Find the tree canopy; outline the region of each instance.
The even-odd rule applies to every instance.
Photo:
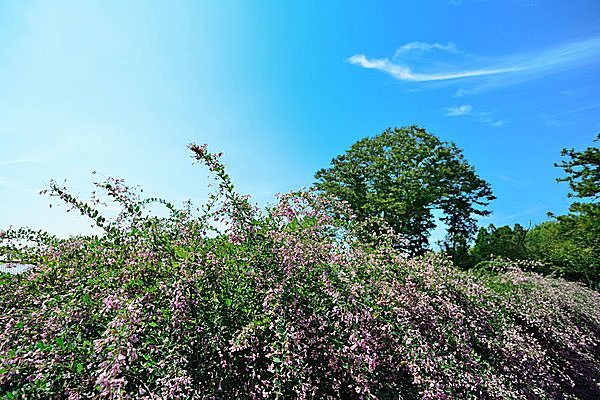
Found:
[[[479,229],[475,242],[469,253],[471,257],[471,264],[475,265],[480,262],[490,260],[494,257],[499,257],[514,260],[524,260],[529,258],[525,244],[528,230],[519,224],[515,224],[513,227],[507,226],[495,227],[492,223],[486,228],[483,227]]]
[[[474,215],[486,215],[490,213],[485,208],[494,197],[490,185],[476,174],[473,167],[465,160],[461,150],[453,143],[444,141],[416,126],[387,129],[377,136],[364,138],[352,145],[346,153],[333,159],[329,168],[319,170],[315,175],[317,188],[332,194],[349,203],[358,219],[367,220],[377,216],[407,239],[406,249],[412,254],[423,254],[428,247],[429,232],[435,226],[434,209],[442,212],[441,220],[448,226],[445,247],[451,250],[465,244],[477,230]]]

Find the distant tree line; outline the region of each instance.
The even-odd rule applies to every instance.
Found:
[[[490,185],[476,174],[474,169],[464,158],[461,150],[454,143],[442,141],[435,136],[415,126],[389,129],[377,136],[364,138],[352,145],[346,153],[333,159],[330,167],[319,170],[315,175],[317,187],[324,192],[332,194],[350,205],[358,219],[370,224],[373,231],[390,228],[408,240],[397,245],[412,255],[424,254],[428,249],[428,236],[435,223],[434,212],[442,213],[441,221],[448,226],[445,239],[439,244],[458,267],[469,268],[489,262],[498,257],[512,259],[537,260],[543,263],[536,272],[558,274],[565,278],[580,281],[598,289],[600,284],[599,246],[600,236],[600,207],[598,203],[600,180],[600,156],[598,148],[592,146],[581,152],[570,149],[562,150],[563,162],[554,165],[563,169],[567,175],[557,180],[568,182],[571,189],[569,196],[580,200],[572,204],[567,215],[555,216],[549,213],[553,219],[529,229],[520,225],[496,227],[492,225],[477,230],[475,216],[489,215],[490,211],[486,208],[494,198]]]
[[[579,199],[570,206],[569,214],[558,216],[548,213],[553,220],[544,222],[530,229],[525,229],[519,224],[497,228],[493,225],[480,229],[473,245],[463,262],[463,266],[474,266],[497,257],[512,259],[529,259],[542,261],[545,265],[536,272],[557,274],[571,280],[578,280],[596,289],[600,289],[600,206],[597,201],[600,190],[600,150],[593,146],[581,152],[570,149],[563,149],[562,154],[565,159],[559,164],[554,165],[566,171],[567,177],[556,179],[560,182],[568,182],[571,190],[568,196]],[[595,140],[600,140],[600,133]]]

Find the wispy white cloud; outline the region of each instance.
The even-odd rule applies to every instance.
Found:
[[[569,114],[576,113],[584,111],[592,110],[593,109],[600,108],[600,103],[593,103],[595,104],[590,104],[583,106],[567,110],[559,114]]]
[[[420,82],[437,81],[497,74],[517,71],[517,67],[512,67],[496,69],[478,70],[466,71],[451,73],[441,73],[425,74],[412,72],[409,67],[394,63],[387,59],[373,59],[369,60],[364,54],[358,54],[349,58],[348,62],[354,65],[358,65],[368,69],[376,69],[387,73],[399,80]]]
[[[492,119],[488,116],[492,113],[486,112],[473,112],[473,106],[469,105],[460,105],[462,106],[450,107],[446,108],[447,112],[445,116],[451,117],[458,116],[469,116],[477,118],[481,122],[489,125],[495,127],[500,127],[504,125],[505,121]]]
[[[454,97],[462,97],[466,95],[472,94],[476,94],[476,91],[471,89],[468,90],[463,88],[459,88],[455,94]]]
[[[480,122],[482,122],[494,127],[500,127],[504,125],[505,123],[505,121],[499,120],[494,120],[486,117],[482,117],[481,119],[480,117]]]
[[[502,58],[492,59],[474,58],[470,55],[468,65],[479,64],[479,68],[469,69],[465,68],[466,59],[461,62],[453,62],[454,67],[449,70],[447,66],[438,67],[436,71],[424,73],[414,72],[406,63],[402,63],[397,59],[413,50],[427,50],[436,49],[455,54],[461,53],[454,44],[450,43],[446,45],[417,42],[408,43],[397,50],[393,62],[386,58],[369,58],[363,54],[357,54],[347,59],[349,63],[369,69],[375,69],[387,73],[396,79],[404,81],[424,82],[450,80],[497,75],[506,75],[531,74],[531,78],[545,72],[566,69],[585,63],[595,62],[600,55],[600,35],[589,39],[563,45],[547,50],[534,53],[510,55]],[[441,60],[430,59],[427,68],[435,68]],[[457,92],[458,97],[466,92]]]
[[[460,105],[462,106],[455,107],[451,107],[447,108],[448,112],[447,112],[446,116],[458,116],[470,114],[473,108],[471,105]]]
[[[414,41],[406,44],[398,48],[394,54],[394,58],[399,57],[411,51],[418,50],[424,51],[439,50],[446,52],[453,53],[461,53],[458,49],[454,43],[450,42],[448,44],[444,45],[437,43],[430,43]]]
[[[538,117],[545,125],[555,127],[564,127],[572,125],[578,120],[577,114],[583,112],[600,108],[600,103],[592,103],[594,104],[581,105],[583,106],[567,109],[563,111],[551,113],[542,112],[538,114]]]
[[[7,160],[0,160],[0,165],[9,165],[20,164],[37,162],[40,160],[33,158],[23,158],[25,159]]]

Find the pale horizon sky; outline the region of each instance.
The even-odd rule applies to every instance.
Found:
[[[316,171],[359,139],[381,133],[384,129],[416,124],[444,140],[455,142],[481,177],[490,183],[498,199],[491,203],[492,216],[480,220],[482,226],[520,223],[526,227],[549,219],[545,213],[566,214],[568,185],[554,181],[563,174],[552,164],[560,161],[561,148],[586,149],[600,130],[600,3],[596,1],[486,0],[399,2],[307,1],[303,2],[179,1],[1,1],[0,5],[0,229],[25,226],[64,236],[90,232],[89,221],[69,213],[55,201],[38,194],[53,179],[66,182],[71,191],[87,200],[96,180],[108,175],[142,187],[148,196],[158,196],[178,204],[189,199],[199,204],[206,194],[207,170],[192,164],[187,143],[208,143],[210,151],[221,152],[239,191],[251,195],[260,205],[275,202],[274,194],[312,185]]]

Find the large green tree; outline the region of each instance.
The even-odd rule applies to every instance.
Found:
[[[444,246],[451,254],[466,249],[466,244],[476,231],[476,222],[473,216],[490,214],[485,208],[494,197],[489,184],[478,176],[471,165],[465,160],[461,150],[453,143],[444,141],[416,126],[389,129],[376,136],[365,138],[352,145],[346,153],[333,159],[329,168],[319,170],[315,175],[317,188],[348,202],[359,219],[370,220],[374,217],[380,217],[398,233],[403,235],[408,241],[406,248],[411,254],[422,254],[427,250],[429,232],[435,226],[434,209],[441,212],[441,219],[448,227]]]

